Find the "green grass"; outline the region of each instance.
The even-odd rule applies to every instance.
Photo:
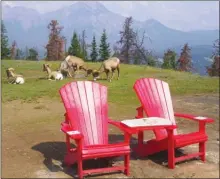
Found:
[[[108,86],[108,101],[113,103],[120,104],[125,104],[138,103],[137,98],[132,88],[134,83],[138,78],[145,77],[151,77],[163,80],[169,83],[172,95],[183,95],[192,94],[194,95],[210,93],[219,93],[219,78],[202,77],[197,75],[189,74],[191,73],[178,72],[170,70],[164,70],[150,67],[142,66],[127,65],[121,64],[121,71],[120,80],[113,79],[112,83],[107,82],[106,80],[101,80],[97,82]],[[17,99],[22,100],[29,101],[33,101],[39,98],[44,97],[55,98],[60,99],[58,91],[66,82],[74,81],[74,79],[69,78],[62,81],[56,81],[56,82],[45,79],[47,76],[46,72],[42,72],[42,68],[44,61],[37,62],[31,61],[22,61],[6,60],[2,60],[2,65],[1,69],[2,73],[2,101],[4,102]],[[16,85],[8,84],[7,82],[5,69],[9,67],[14,67],[17,74],[23,74],[26,79],[25,85]],[[88,63],[88,66],[92,68],[97,69],[100,67],[100,63]],[[52,69],[54,70],[58,68],[60,62],[47,62],[52,65]],[[103,78],[106,78],[105,74],[102,74]],[[88,79],[89,80],[93,79],[90,76]],[[85,79],[76,79],[79,80],[87,80]],[[116,72],[115,77],[118,76]]]

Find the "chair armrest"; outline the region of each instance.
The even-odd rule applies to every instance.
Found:
[[[139,106],[141,107],[136,108],[137,112],[137,116],[134,117],[138,119],[139,118],[143,118],[144,117],[143,110],[143,106]]]
[[[108,123],[113,125],[120,129],[121,131],[129,134],[132,134],[132,131],[128,129],[123,127],[120,123],[121,122],[114,121],[110,119],[109,118]]]
[[[135,109],[137,110],[143,110],[143,106],[140,106]]]
[[[175,118],[176,117],[179,117],[192,120],[199,122],[211,123],[214,122],[214,119],[206,117],[200,116],[196,116],[188,114],[174,113]]]
[[[79,131],[75,131],[71,129],[69,125],[64,124],[63,126],[62,124],[61,131],[62,131],[70,137],[75,140],[79,140],[83,138],[83,136]]]

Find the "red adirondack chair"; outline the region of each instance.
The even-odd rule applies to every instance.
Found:
[[[107,87],[94,82],[86,81],[79,81],[77,82],[72,82],[65,85],[59,90],[60,94],[66,110],[66,118],[62,125],[61,130],[66,134],[67,154],[65,155],[64,164],[70,165],[76,163],[78,164],[78,175],[81,179],[86,174],[103,172],[106,171],[124,171],[125,175],[129,175],[130,148],[129,144],[130,138],[130,133],[124,129],[120,128],[120,122],[113,121],[108,118],[107,91]],[[117,156],[124,156],[124,166],[117,166],[99,169],[83,170],[82,164],[83,160],[98,158],[113,157]],[[114,144],[108,144],[108,124],[112,124],[119,128],[124,132],[125,136],[125,141],[120,143]],[[77,148],[71,148],[70,143],[70,139],[74,139],[77,145]]]
[[[199,131],[186,134],[177,134],[176,128],[172,134],[173,141],[169,141],[169,145],[172,145],[173,150],[169,153],[168,153],[171,163],[168,164],[170,168],[174,168],[176,162],[182,161],[191,158],[200,156],[202,161],[205,161],[205,143],[208,139],[205,129],[206,124],[214,121],[213,119],[206,117],[195,116],[187,114],[174,113],[173,109],[171,96],[168,83],[157,79],[149,78],[141,78],[135,82],[134,87],[133,87],[141,103],[141,107],[137,108],[137,114],[136,118],[143,118],[145,113],[149,117],[158,117],[167,118],[171,120],[174,125],[175,123],[175,117],[179,117],[188,119],[193,120],[199,122]],[[143,132],[139,132],[138,137],[138,146],[135,150],[141,156],[145,156],[153,154],[168,149],[167,132],[164,128],[160,130],[154,130],[156,138],[148,141],[146,144],[143,144]],[[194,143],[199,143],[199,152],[197,153],[190,154],[175,158],[174,148],[180,148],[192,144],[196,144]]]

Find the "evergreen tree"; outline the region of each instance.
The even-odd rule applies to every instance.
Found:
[[[147,55],[147,63],[150,67],[151,66],[155,67],[157,64],[155,57],[152,55]]]
[[[29,51],[29,55],[27,59],[30,60],[34,60],[34,61],[38,60],[38,53],[36,49],[34,48],[30,48]]]
[[[27,46],[25,48],[25,60],[28,60],[29,52],[29,50]]]
[[[189,44],[185,44],[182,50],[180,57],[177,62],[177,69],[181,71],[186,71],[188,72],[192,70],[192,63],[191,56],[190,52],[191,54],[191,50],[188,45]]]
[[[216,39],[213,45],[214,50],[213,53],[214,56],[219,56],[220,54],[220,42],[218,38],[217,41]]]
[[[91,43],[92,47],[92,50],[90,55],[92,62],[93,62],[97,61],[98,55],[96,41],[95,36],[93,36],[92,45]]]
[[[24,54],[22,50],[23,49],[19,49],[19,47],[17,50],[15,59],[20,60],[18,59],[23,59],[24,58]]]
[[[99,51],[100,61],[103,61],[109,58],[110,56],[111,51],[110,50],[109,43],[107,43],[107,36],[106,31],[104,28],[103,33],[101,37],[100,46]]]
[[[207,67],[207,71],[210,77],[211,76],[220,76],[220,56],[214,56],[214,59],[212,65],[209,67]]]
[[[7,31],[3,23],[3,21],[1,21],[1,59],[8,58],[9,58],[10,53],[10,49],[8,47],[8,40]]]
[[[87,49],[86,38],[87,38],[85,32],[85,30],[83,30],[82,34],[82,38],[80,40],[81,42],[81,46],[82,58],[83,59],[87,61],[88,59]]]
[[[213,48],[214,49],[213,54],[213,58],[212,56],[213,61],[212,65],[210,67],[206,67],[207,71],[207,72],[209,75],[210,76],[220,76],[220,59],[219,48],[220,42],[218,38],[214,43]]]
[[[71,46],[69,47],[68,54],[71,55],[75,56],[80,57],[82,56],[80,44],[78,39],[77,34],[78,33],[74,32],[73,37],[71,41]]]
[[[168,48],[167,52],[164,53],[162,68],[169,69],[176,69],[176,53],[173,51],[169,49]]]

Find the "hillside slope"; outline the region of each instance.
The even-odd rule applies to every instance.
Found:
[[[109,94],[109,101],[122,104],[131,103],[136,103],[138,102],[134,92],[132,88],[134,83],[138,78],[147,77],[155,78],[163,80],[169,83],[172,95],[180,95],[193,94],[193,95],[209,93],[218,93],[219,89],[219,78],[202,77],[197,75],[189,74],[191,73],[178,72],[170,70],[165,70],[143,66],[127,65],[121,64],[121,74],[119,80],[113,79],[112,83],[107,82],[105,74],[103,74],[103,80],[97,81],[100,83],[108,86]],[[31,61],[22,61],[2,60],[2,65],[1,69],[2,73],[2,98],[3,102],[6,101],[18,99],[27,100],[33,100],[45,96],[51,98],[59,98],[59,94],[58,91],[62,85],[68,82],[73,81],[73,79],[69,78],[62,81],[49,81],[46,79],[47,75],[46,73],[42,71],[42,66],[44,61],[37,62]],[[23,85],[12,85],[7,83],[5,69],[9,67],[14,67],[17,74],[23,74],[26,79],[26,83]],[[98,69],[100,67],[100,63],[88,63],[88,66],[94,69]],[[54,70],[58,67],[59,63],[57,62],[49,62]],[[79,80],[86,80],[85,78],[83,79],[76,79]],[[87,80],[91,80],[90,76]]]

